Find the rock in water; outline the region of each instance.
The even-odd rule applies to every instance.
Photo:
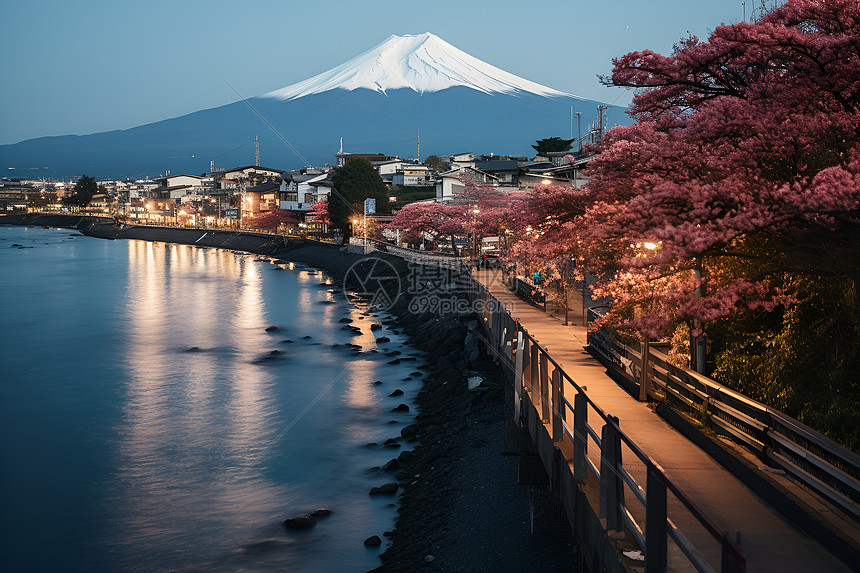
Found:
[[[313,518],[326,517],[332,514],[332,510],[327,507],[322,507],[324,508],[319,508],[310,513],[310,516]]]
[[[393,458],[386,463],[382,467],[382,471],[387,472],[394,472],[400,469],[400,465],[399,461],[395,458]]]
[[[400,486],[396,483],[388,483],[381,486],[375,487],[370,490],[369,495],[391,495],[395,494]]]
[[[308,514],[302,514],[292,518],[287,519],[281,524],[288,529],[308,529],[314,527],[317,523],[316,519]]]
[[[376,535],[374,535],[364,540],[364,545],[374,547],[380,546],[382,543],[382,541],[380,537]]]

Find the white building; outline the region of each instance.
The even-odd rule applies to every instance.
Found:
[[[327,180],[328,174],[324,173],[309,178],[303,181],[295,179],[289,181],[283,180],[279,193],[280,197],[279,208],[294,211],[309,211],[316,202],[328,200],[331,189],[330,184]]]
[[[407,186],[424,186],[428,184],[428,179],[430,175],[430,169],[424,165],[416,164],[405,164],[393,174],[392,181],[393,185],[404,187]]]
[[[467,183],[471,181],[476,184],[483,184],[498,185],[498,177],[474,168],[466,167],[448,170],[440,174],[436,184],[436,201],[441,202],[446,202],[464,194]]]
[[[202,187],[204,177],[195,175],[183,174],[171,175],[155,179],[156,182],[162,187],[177,187],[181,186],[194,187]]]
[[[276,169],[252,165],[234,168],[218,172],[212,174],[219,183],[220,188],[225,189],[248,185],[255,185],[268,182],[272,182],[280,179],[284,171]]]

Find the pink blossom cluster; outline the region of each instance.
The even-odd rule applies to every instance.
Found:
[[[799,242],[812,231],[836,237],[860,229],[860,4],[855,0],[791,0],[758,21],[718,27],[707,41],[687,37],[669,57],[645,50],[615,59],[612,83],[639,89],[631,108],[637,124],[611,129],[597,149],[599,154],[589,165],[590,181],[584,191],[540,186],[531,195],[519,220],[520,243],[513,249],[516,256],[555,267],[561,257],[607,275],[593,294],[612,298],[614,304],[607,321],[657,337],[679,321],[706,322],[745,309],[771,309],[791,303],[791,297],[761,279],[728,273],[723,262],[736,256],[745,239],[763,235],[789,237]]]

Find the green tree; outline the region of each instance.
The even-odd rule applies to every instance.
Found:
[[[536,145],[532,145],[538,155],[543,155],[550,152],[563,152],[571,149],[574,139],[565,139],[558,137],[552,137],[541,139],[536,141]]]
[[[376,170],[366,158],[357,157],[348,159],[344,165],[335,169],[332,179],[333,183],[333,189],[329,202],[329,216],[334,227],[343,231],[345,240],[349,239],[351,228],[350,223],[353,218],[363,218],[365,198],[376,198],[376,208],[378,213],[388,213],[390,209],[387,188]]]
[[[93,177],[90,177],[84,174],[76,183],[71,194],[63,198],[63,203],[81,207],[89,204],[93,196],[98,193],[99,189],[98,185]]]
[[[424,165],[428,167],[432,170],[436,172],[440,172],[445,169],[445,165],[439,157],[435,155],[430,155],[424,160]]]

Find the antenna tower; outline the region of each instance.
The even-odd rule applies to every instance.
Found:
[[[259,167],[260,165],[260,158],[259,141],[259,137],[255,135],[255,166]]]

